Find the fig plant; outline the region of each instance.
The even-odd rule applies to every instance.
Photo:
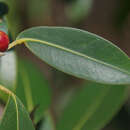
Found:
[[[34,27],[23,31],[17,35],[16,40],[14,40],[10,43],[6,52],[2,52],[7,49],[8,41],[7,35],[9,35],[8,29],[7,18],[5,14],[2,14],[0,21],[0,49],[1,53],[0,62],[0,97],[3,102],[6,103],[5,109],[1,118],[0,123],[0,130],[32,130],[36,129],[41,130],[99,130],[103,128],[112,118],[116,114],[123,104],[127,96],[126,90],[128,85],[130,84],[130,61],[128,56],[119,48],[109,41],[101,37],[89,32],[83,30],[66,27],[50,27],[44,26]],[[20,44],[23,44],[35,55],[42,61],[59,70],[70,75],[83,79],[87,80],[83,85],[79,91],[72,95],[69,102],[56,122],[50,111],[51,102],[51,98],[52,94],[48,83],[37,67],[32,63],[24,59],[18,58],[17,54],[11,49]],[[40,127],[37,126],[40,121]],[[6,40],[3,38],[6,37]]]

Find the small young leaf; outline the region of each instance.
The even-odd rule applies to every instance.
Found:
[[[66,73],[85,79],[101,83],[108,84],[130,84],[130,62],[128,56],[122,51],[117,47],[110,42],[94,34],[84,31],[77,29],[62,27],[34,27],[23,32],[17,37],[17,41],[11,44],[9,48],[10,48],[14,45],[19,44],[24,42],[29,49],[36,55],[41,59],[56,68]]]
[[[8,103],[7,104],[2,118],[0,122],[0,130],[34,130],[34,129],[31,119],[30,119],[28,114],[26,110],[21,102],[12,92],[5,88],[1,86],[0,87],[0,91],[9,95]]]

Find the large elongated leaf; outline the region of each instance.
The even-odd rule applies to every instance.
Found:
[[[56,126],[56,130],[100,130],[108,123],[119,109],[125,100],[126,96],[126,87],[124,86],[107,86],[99,84],[92,83],[88,83],[90,84],[85,85],[76,95],[71,98],[71,100],[67,106],[64,110]]]
[[[117,47],[110,42],[94,34],[84,31],[77,29],[61,27],[36,27],[24,31],[17,37],[17,41],[11,44],[9,48],[10,48],[15,45],[18,44],[25,42],[27,47],[36,55],[44,61],[56,68],[62,71],[75,76],[85,79],[91,80],[97,82],[111,84],[130,84],[130,64],[128,56],[122,51]]]
[[[0,91],[9,95],[8,103],[7,104],[2,118],[0,122],[0,130],[34,130],[33,124],[32,123],[27,112],[24,107],[20,100],[10,91],[7,89],[1,86],[0,87]]]
[[[50,104],[51,100],[51,91],[50,89],[47,81],[43,75],[37,67],[37,66],[33,64],[33,63],[26,60],[19,60],[18,65],[18,78],[17,83],[16,94],[21,100],[24,104],[30,113],[31,112],[35,109],[37,109],[36,110],[33,116],[34,116],[34,118],[35,122],[39,121],[43,116],[45,112],[48,108]]]

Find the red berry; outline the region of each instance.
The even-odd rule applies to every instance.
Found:
[[[1,31],[0,32],[0,52],[3,52],[7,50],[9,44],[9,40],[8,36],[5,32]]]

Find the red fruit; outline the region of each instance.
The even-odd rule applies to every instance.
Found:
[[[0,52],[3,52],[7,50],[9,44],[9,40],[8,36],[5,32],[1,31],[0,32]]]

